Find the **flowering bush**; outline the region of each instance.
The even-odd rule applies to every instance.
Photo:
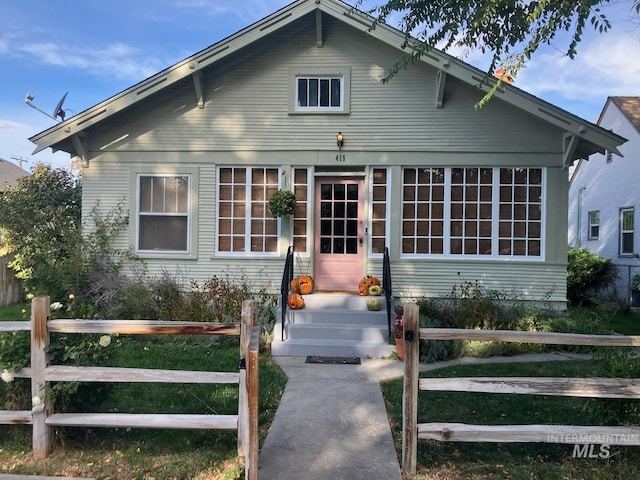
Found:
[[[398,339],[402,339],[403,337],[403,329],[404,319],[402,315],[397,314],[395,315],[394,334],[394,338]]]
[[[274,218],[294,215],[293,214],[297,203],[293,192],[284,190],[278,190],[273,193],[269,200],[269,206],[271,213]]]

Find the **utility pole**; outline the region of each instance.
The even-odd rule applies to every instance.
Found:
[[[18,161],[19,166],[22,170],[23,166],[23,162],[26,163],[30,162],[28,160],[24,160],[22,156],[12,156],[11,159],[14,160]]]

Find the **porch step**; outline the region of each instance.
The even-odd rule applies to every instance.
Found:
[[[395,349],[394,345],[389,345],[386,307],[384,297],[369,297],[346,293],[315,293],[304,296],[305,308],[298,310],[287,309],[284,330],[284,342],[282,338],[281,309],[278,307],[271,353],[275,356],[310,356],[308,355],[378,358],[390,355]],[[369,311],[366,306],[369,299],[378,299],[381,304],[381,311]]]

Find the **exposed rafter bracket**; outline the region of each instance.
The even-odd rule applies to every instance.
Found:
[[[204,88],[203,89],[204,81],[204,75],[202,71],[198,70],[192,74],[195,90],[198,108],[200,109],[204,109],[204,100],[203,96]]]
[[[87,139],[85,135],[81,137],[78,133],[71,136],[72,142],[76,150],[78,156],[80,157],[83,168],[89,168],[89,159],[87,149]]]
[[[444,105],[444,94],[447,75],[443,70],[437,70],[436,87],[436,109],[442,109]]]
[[[320,9],[316,9],[316,44],[317,48],[322,48],[323,46],[323,40],[322,17],[322,13]]]
[[[579,141],[579,137],[574,134],[566,133],[563,136],[563,169],[566,170],[573,164],[574,155]]]

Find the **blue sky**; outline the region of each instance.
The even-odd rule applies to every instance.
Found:
[[[288,0],[44,0],[2,0],[0,4],[0,158],[23,157],[26,170],[35,162],[48,162],[57,167],[68,167],[69,159],[66,153],[52,153],[50,149],[31,156],[34,146],[27,138],[52,126],[53,120],[24,104],[27,92],[35,97],[32,103],[50,114],[64,92],[69,92],[64,106],[68,116],[86,109],[289,4]],[[578,49],[578,57],[572,61],[562,55],[568,44],[561,39],[535,56],[528,66],[517,78],[517,86],[578,116],[595,122],[608,96],[640,95],[640,26],[631,17],[631,1],[614,0],[601,10],[612,20],[613,30],[600,36],[588,28]],[[472,51],[462,59],[480,68],[487,68],[487,59],[478,53]]]

